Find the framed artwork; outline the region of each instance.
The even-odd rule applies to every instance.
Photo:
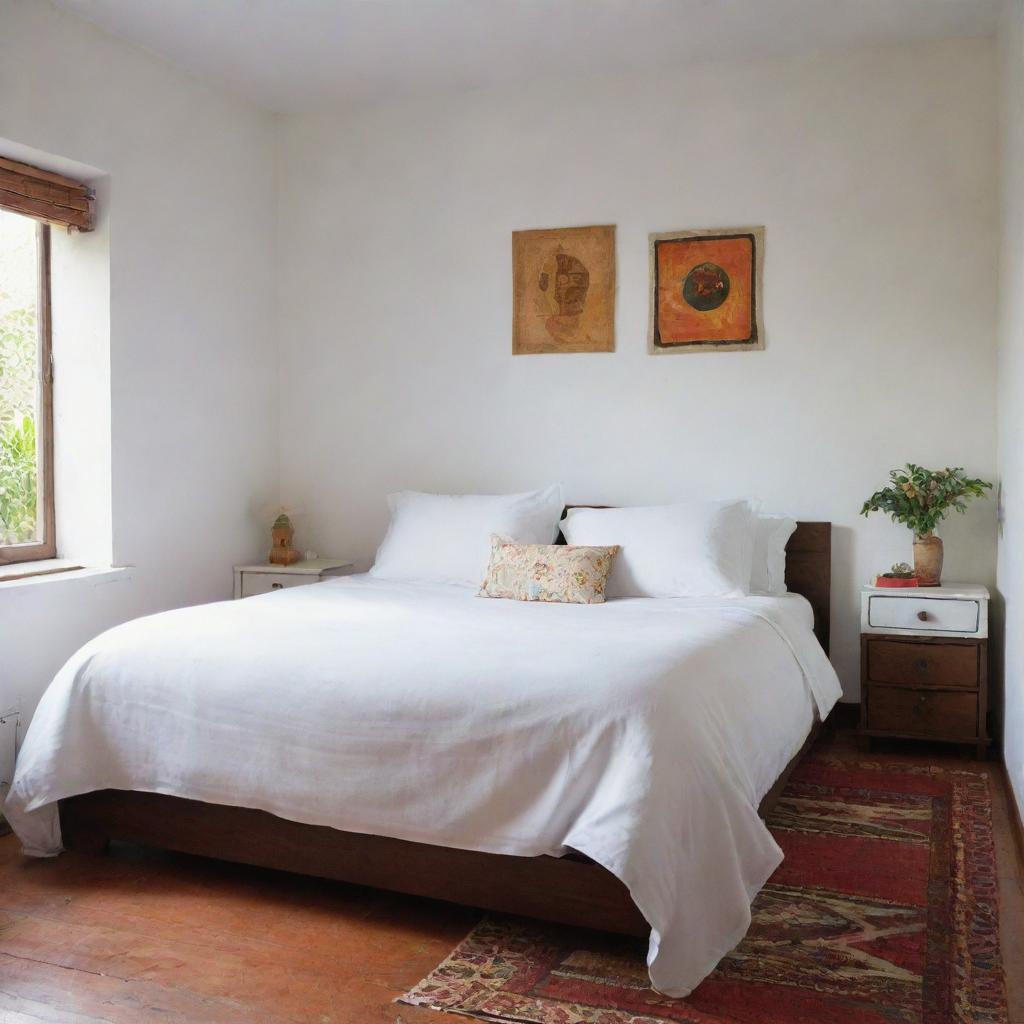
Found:
[[[614,352],[615,259],[615,226],[591,226],[585,227],[520,231],[513,233],[513,354]]]
[[[649,350],[653,353],[759,350],[765,348],[762,315],[762,272],[764,245],[764,227],[684,231],[649,235],[650,285]]]

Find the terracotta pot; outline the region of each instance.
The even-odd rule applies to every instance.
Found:
[[[925,535],[915,535],[913,547],[915,575],[919,581],[919,585],[923,587],[940,585],[943,560],[943,541],[932,533]]]

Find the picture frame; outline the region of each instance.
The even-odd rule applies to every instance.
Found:
[[[574,353],[611,352],[615,350],[615,225],[513,231],[513,354]]]
[[[649,234],[649,270],[650,292],[648,346],[651,354],[763,350],[766,344],[762,314],[763,292],[764,226],[721,229],[697,229]]]

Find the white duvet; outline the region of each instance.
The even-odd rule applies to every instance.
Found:
[[[648,960],[652,983],[668,995],[687,995],[750,926],[750,901],[781,860],[781,852],[757,813],[758,803],[802,744],[816,715],[826,715],[840,694],[837,678],[808,626],[809,607],[802,598],[630,599],[592,606],[527,603],[476,598],[471,589],[348,577],[250,599],[182,609],[132,621],[102,634],[73,655],[47,690],[25,737],[5,812],[30,855],[53,856],[61,847],[56,800],[101,788],[140,790],[266,810],[285,818],[357,832],[504,854],[557,855],[574,848],[605,866],[625,883],[652,928]]]

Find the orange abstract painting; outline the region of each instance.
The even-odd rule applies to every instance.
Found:
[[[760,319],[760,288],[763,228],[750,228],[715,231],[683,232],[652,235],[650,240],[651,300],[650,342],[652,351],[687,351],[764,348],[763,329]]]

